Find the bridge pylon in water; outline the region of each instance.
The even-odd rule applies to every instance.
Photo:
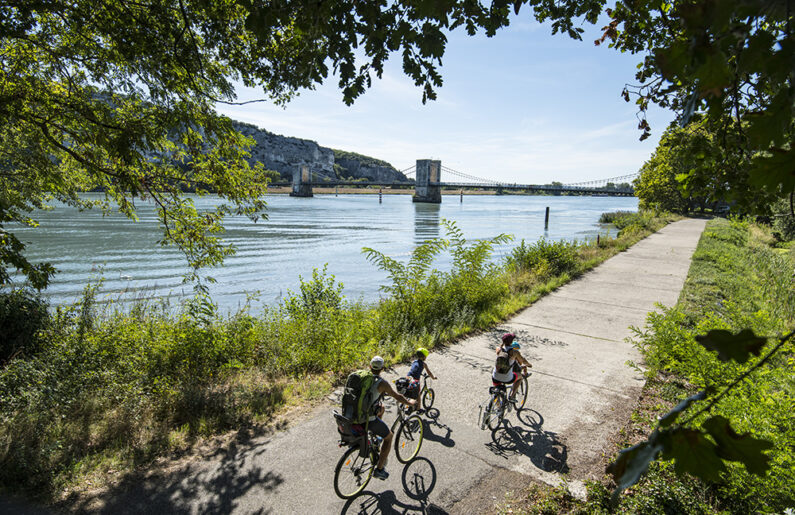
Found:
[[[301,165],[300,168],[293,171],[292,191],[291,191],[290,196],[295,197],[313,197],[311,175],[307,165]]]
[[[415,188],[415,193],[413,197],[413,202],[437,203],[441,203],[441,190],[440,185],[441,161],[435,160],[422,159],[416,161]]]

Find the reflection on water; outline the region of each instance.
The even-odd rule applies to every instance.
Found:
[[[461,204],[458,196],[445,196],[442,204],[413,203],[409,195],[384,195],[382,204],[376,195],[317,195],[313,198],[297,198],[271,194],[268,199],[268,219],[254,223],[242,216],[227,219],[225,239],[236,246],[237,254],[227,259],[224,265],[207,271],[218,281],[210,287],[214,298],[223,309],[235,309],[245,301],[247,293],[259,291],[259,304],[273,305],[289,290],[297,290],[300,276],[311,277],[312,269],[328,264],[328,272],[344,285],[344,292],[350,298],[379,299],[379,286],[387,280],[385,274],[367,261],[361,251],[362,247],[371,247],[397,259],[407,259],[415,245],[428,239],[446,235],[440,227],[441,218],[455,221],[467,239],[490,238],[502,233],[515,235],[514,242],[495,249],[495,259],[501,258],[523,239],[532,242],[543,236],[556,240],[592,238],[606,230],[596,223],[602,211],[637,210],[637,199],[614,197],[466,196]],[[88,281],[102,273],[105,280],[102,291],[113,298],[128,290],[143,296],[185,295],[191,293],[191,285],[181,283],[186,269],[184,259],[176,249],[157,245],[161,237],[153,205],[139,202],[139,222],[132,222],[117,214],[106,216],[97,211],[80,212],[70,207],[60,205],[35,215],[42,225],[38,228],[20,227],[11,228],[27,246],[27,255],[33,262],[52,261],[59,273],[46,293],[56,303],[74,301]],[[194,197],[198,209],[209,209],[219,201],[213,197]],[[550,205],[549,229],[544,232],[544,209]],[[434,265],[440,269],[446,267],[450,259],[442,255]]]
[[[414,240],[415,246],[425,241],[440,237],[440,204],[422,203],[413,203],[414,209],[414,226],[415,235]]]

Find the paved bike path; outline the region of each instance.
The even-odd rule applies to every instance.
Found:
[[[555,291],[496,328],[430,354],[428,364],[440,379],[434,383],[437,410],[432,410],[419,458],[405,466],[398,463],[391,452],[386,482],[373,478],[362,496],[348,502],[336,498],[332,484],[334,468],[343,451],[337,445],[336,429],[329,412],[338,404],[331,400],[283,430],[269,435],[243,439],[193,461],[152,474],[144,481],[121,485],[84,506],[85,511],[109,513],[248,513],[258,514],[333,513],[448,513],[489,511],[491,506],[465,507],[455,503],[496,470],[505,470],[556,485],[564,473],[576,482],[596,475],[601,456],[633,407],[644,380],[626,361],[640,359],[636,349],[623,340],[632,334],[630,326],[643,327],[647,311],[655,309],[655,303],[672,306],[678,298],[705,221],[690,219],[673,223],[580,278]],[[494,349],[503,330],[517,333],[524,354],[533,364],[526,409],[508,414],[503,428],[493,432],[477,428],[477,408],[488,396],[489,377],[495,356]],[[385,375],[391,380],[405,374],[407,366],[401,366]],[[386,422],[394,421],[392,400]]]

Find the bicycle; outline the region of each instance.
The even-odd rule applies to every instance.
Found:
[[[353,424],[350,420],[334,410],[333,415],[337,424],[340,437],[339,447],[349,446],[336,465],[334,475],[334,491],[341,499],[348,499],[354,497],[364,490],[370,480],[379,460],[381,439],[369,431],[365,433],[363,425]]]
[[[530,374],[527,371],[521,374],[515,397],[512,402],[508,400],[506,384],[500,384],[489,388],[489,392],[490,396],[485,405],[481,404],[480,408],[479,427],[484,430],[487,427],[492,430],[496,430],[500,425],[506,413],[515,407],[517,411],[521,410],[525,406],[528,391],[527,378]]]
[[[394,435],[394,447],[396,456],[399,462],[404,463],[408,463],[416,457],[420,449],[423,440],[424,428],[421,417],[417,413],[413,413],[410,407],[404,407],[398,403],[397,410],[397,417],[393,423],[391,429]],[[405,390],[398,385],[398,392],[404,394]]]
[[[422,375],[423,381],[423,385],[418,398],[421,399],[421,405],[426,411],[432,408],[435,398],[435,393],[432,387],[431,379],[429,378],[428,374],[424,372]]]
[[[426,372],[423,372],[422,377],[423,384],[417,397],[418,401],[424,410],[430,410],[434,404],[435,398],[435,393],[431,385],[432,385],[431,380]],[[408,387],[410,383],[407,378],[398,378],[395,382],[398,392],[405,395],[408,390]],[[415,409],[405,406],[398,407],[407,414],[411,413]]]

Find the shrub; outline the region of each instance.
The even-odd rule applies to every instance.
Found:
[[[780,199],[774,203],[771,210],[774,216],[773,223],[773,229],[778,237],[783,240],[788,241],[795,240],[795,217],[792,213],[791,199],[789,197]]]
[[[35,293],[25,289],[18,289],[6,292],[0,292],[0,342],[0,364],[15,356],[30,356],[36,353],[40,346],[39,331],[45,327],[49,320],[48,303]]]
[[[578,247],[576,243],[561,241],[551,242],[541,237],[535,244],[527,245],[524,240],[505,258],[508,266],[516,270],[530,270],[547,269],[550,276],[576,271],[578,264],[577,251]]]
[[[598,223],[607,224],[614,224],[616,220],[622,219],[626,217],[630,217],[636,215],[636,212],[628,211],[615,211],[613,212],[606,212],[601,214]]]
[[[783,240],[790,241],[795,240],[795,216],[787,214],[782,214],[777,216],[776,217],[773,226],[774,228]]]

